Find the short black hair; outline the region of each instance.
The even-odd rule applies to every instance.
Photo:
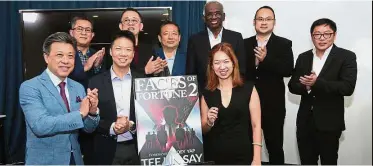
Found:
[[[179,35],[181,35],[180,27],[179,27],[177,23],[176,25],[176,23],[169,20],[165,20],[167,21],[163,21],[160,27],[158,35],[161,35],[162,26],[163,27],[170,24],[176,26],[178,30]]]
[[[124,14],[125,13],[129,11],[131,11],[135,12],[139,15],[140,19],[140,22],[143,22],[143,18],[139,11],[137,9],[133,8],[126,8],[122,13],[120,18],[120,22],[122,22],[122,18]]]
[[[257,10],[255,14],[254,19],[256,19],[257,14],[259,10],[263,9],[267,9],[271,10],[274,16],[274,20],[276,18],[275,15],[275,13],[272,7],[268,6],[263,6],[261,7]]]
[[[110,48],[114,45],[113,44],[115,41],[116,40],[120,38],[124,38],[128,39],[132,42],[134,47],[135,47],[136,43],[135,44],[135,40],[136,42],[134,34],[131,31],[125,30],[121,31],[119,31],[114,34],[111,41]]]
[[[53,34],[52,34],[46,38],[43,44],[43,53],[49,55],[50,51],[50,48],[52,44],[57,42],[60,43],[64,43],[71,44],[75,50],[76,46],[76,40],[71,36],[68,33],[64,32],[57,32]]]
[[[92,31],[93,29],[93,20],[87,17],[87,16],[81,15],[83,16],[77,16],[73,17],[71,21],[70,20],[71,28],[72,29],[74,28],[77,21],[80,20],[84,20],[90,22]]]
[[[312,34],[316,26],[324,25],[328,26],[329,24],[330,28],[335,32],[333,33],[337,32],[337,27],[335,22],[330,19],[326,18],[322,18],[320,19],[319,19],[313,22],[313,24],[311,26],[310,33]]]

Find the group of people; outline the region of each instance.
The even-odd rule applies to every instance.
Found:
[[[339,141],[342,132],[345,128],[344,115],[344,97],[352,94],[356,85],[357,72],[356,55],[351,51],[338,47],[334,43],[337,32],[336,23],[329,19],[324,18],[314,21],[310,29],[310,36],[315,47],[299,55],[295,67],[291,40],[276,35],[272,32],[276,23],[275,11],[270,6],[263,6],[256,11],[253,23],[257,34],[244,40],[240,33],[223,28],[225,17],[223,5],[216,1],[208,1],[204,7],[204,18],[207,29],[189,37],[187,52],[183,53],[178,48],[181,39],[180,28],[176,23],[169,21],[162,23],[158,37],[161,47],[154,50],[152,44],[142,43],[139,39],[139,33],[144,27],[141,15],[136,9],[126,8],[120,17],[119,30],[111,40],[109,53],[112,58],[113,63],[109,70],[105,70],[103,59],[105,55],[105,47],[96,52],[89,46],[95,32],[91,20],[84,17],[76,17],[72,20],[70,33],[58,32],[46,37],[43,46],[43,54],[47,67],[42,74],[22,83],[19,94],[21,107],[25,115],[27,132],[26,155],[26,164],[56,164],[61,165],[74,164],[123,165],[128,164],[135,165],[140,164],[134,122],[136,122],[133,86],[134,78],[165,76],[197,75],[199,89],[205,161],[212,161],[216,164],[261,164],[262,130],[268,152],[270,164],[278,165],[285,163],[283,146],[283,129],[286,112],[284,77],[291,77],[288,86],[290,92],[302,96],[297,118],[297,140],[301,164],[317,165],[320,156],[321,164],[337,164]]]

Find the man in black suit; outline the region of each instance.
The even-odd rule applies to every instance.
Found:
[[[212,47],[217,44],[222,42],[226,42],[232,45],[239,62],[240,71],[243,76],[245,69],[245,61],[243,41],[242,35],[240,33],[236,32],[223,28],[223,22],[225,19],[225,15],[222,4],[216,1],[210,1],[206,3],[204,10],[204,19],[207,29],[191,36],[188,42],[187,55],[186,74],[191,75],[197,75],[198,82],[199,86],[199,90],[205,89],[206,75],[208,57],[210,53]]]
[[[134,85],[133,82],[135,78],[144,77],[129,67],[133,59],[135,51],[135,37],[132,32],[126,30],[117,33],[112,40],[110,50],[110,55],[112,56],[113,64],[109,70],[92,78],[89,83],[89,87],[96,87],[100,92],[100,97],[101,101],[98,103],[98,107],[101,108],[100,116],[102,115],[97,131],[95,139],[95,164],[104,165],[125,165],[129,164],[133,165],[140,164],[139,158],[137,152],[137,144],[135,132],[130,130],[131,122],[136,122],[133,92],[132,90]]]
[[[345,130],[344,113],[344,96],[349,96],[353,94],[356,83],[357,75],[357,65],[355,53],[345,49],[340,48],[333,44],[336,38],[337,28],[335,22],[327,18],[323,18],[315,21],[312,25],[310,31],[314,48],[299,55],[292,77],[288,85],[291,93],[297,94],[302,96],[297,118],[297,141],[301,164],[312,165],[317,165],[319,156],[321,160],[321,165],[337,165],[339,144],[339,139],[343,130]]]
[[[135,36],[135,52],[133,60],[131,64],[131,69],[135,70],[139,73],[149,75],[156,74],[162,72],[165,66],[167,66],[167,61],[153,55],[154,53],[152,41],[145,41],[140,39],[140,32],[144,27],[142,15],[134,8],[127,8],[122,12],[121,19],[119,25],[119,29],[123,31],[123,30],[127,30],[132,32]]]
[[[290,40],[275,35],[273,31],[275,24],[275,14],[273,9],[267,5],[257,9],[253,22],[257,34],[244,40],[246,51],[247,64],[246,69],[246,80],[254,81],[261,101],[262,119],[262,127],[265,141],[269,156],[269,163],[272,165],[279,165],[284,164],[283,137],[283,127],[286,114],[285,101],[285,86],[283,78],[286,77],[290,77],[293,67],[294,59],[293,61],[292,43]]]

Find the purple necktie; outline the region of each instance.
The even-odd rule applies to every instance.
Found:
[[[65,82],[61,82],[58,86],[60,87],[60,94],[67,108],[68,112],[70,112],[68,101],[65,93],[65,87],[66,83]]]

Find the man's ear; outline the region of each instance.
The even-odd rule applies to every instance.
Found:
[[[162,36],[158,35],[158,39],[161,44],[161,37]]]
[[[92,33],[91,36],[92,34],[91,38],[92,38],[96,35],[95,34],[93,31]]]
[[[48,64],[48,55],[45,53],[43,53],[43,56],[46,63]]]
[[[74,37],[72,28],[70,31],[69,29],[69,34],[73,37]]]

